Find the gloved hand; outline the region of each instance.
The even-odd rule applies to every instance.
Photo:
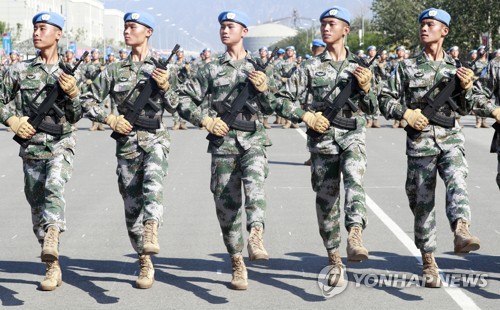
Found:
[[[124,117],[124,115],[121,115],[117,116],[113,114],[109,114],[105,121],[112,129],[114,131],[120,134],[124,135],[128,134],[132,130],[132,126]]]
[[[359,87],[366,93],[368,93],[371,87],[371,85],[372,73],[370,69],[359,66],[353,72],[353,74],[356,78],[358,82]]]
[[[62,72],[58,80],[58,82],[62,90],[71,98],[75,98],[79,93],[79,89],[77,86],[75,77],[71,75]]]
[[[229,129],[228,125],[223,121],[222,121],[220,117],[214,118],[206,116],[203,120],[202,119],[201,125],[206,128],[209,133],[219,136],[224,136],[228,133]]]
[[[496,122],[500,123],[500,108],[496,108],[492,113],[493,117],[495,118]]]
[[[324,133],[330,126],[330,124],[329,120],[322,115],[322,112],[314,112],[316,113],[309,112],[305,112],[303,116],[302,117],[302,121],[304,121],[307,125],[309,127],[315,131],[320,133]]]
[[[6,122],[7,124],[12,130],[15,134],[24,139],[29,139],[37,132],[34,128],[28,121],[29,118],[26,116],[24,116],[20,118],[16,116],[11,116]]]
[[[260,92],[264,92],[267,91],[268,87],[267,83],[268,79],[265,73],[260,71],[251,71],[248,76],[250,81],[254,86],[256,90]]]
[[[159,88],[163,90],[163,91],[167,91],[169,87],[169,83],[168,78],[169,80],[169,74],[167,70],[157,68],[153,71],[152,76],[153,78],[156,82]]]
[[[404,114],[403,117],[408,123],[411,127],[419,131],[423,130],[428,124],[429,122],[427,118],[422,114],[420,109],[407,109]]]
[[[460,81],[460,86],[466,91],[472,88],[474,79],[474,74],[472,70],[468,68],[462,67],[461,67],[457,69],[456,74],[458,77]]]
[[[284,77],[282,77],[281,80],[284,84],[285,83],[288,81],[288,78]]]

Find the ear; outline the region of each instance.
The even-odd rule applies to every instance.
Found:
[[[145,27],[146,29],[146,37],[149,39],[152,35],[154,31],[152,28]]]
[[[60,28],[54,27],[56,30],[56,40],[59,41],[61,39],[62,35],[62,30],[58,29]]]
[[[445,37],[447,36],[449,32],[449,28],[445,26],[442,28],[442,36]]]
[[[248,28],[243,28],[241,36],[243,39],[248,33]]]
[[[343,29],[343,36],[347,36],[350,32],[350,26],[346,24],[345,25]]]

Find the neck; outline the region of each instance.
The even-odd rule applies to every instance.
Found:
[[[347,56],[347,52],[344,46],[343,41],[339,40],[338,42],[331,44],[327,44],[326,48],[332,59],[332,60],[336,61],[340,61],[345,60]]]
[[[39,54],[44,64],[55,64],[58,62],[59,58],[59,56],[57,50],[57,45],[55,45],[53,46],[48,48],[40,51],[40,54]]]
[[[246,51],[244,48],[242,43],[239,43],[237,44],[229,46],[228,44],[226,51],[228,53],[232,60],[240,60],[246,57],[247,52]]]
[[[424,51],[426,55],[429,60],[438,61],[443,60],[445,55],[443,50],[442,47],[442,41],[439,42],[431,43],[425,46]]]
[[[144,43],[138,46],[133,46],[132,49],[132,61],[137,62],[141,62],[145,60],[149,53],[148,45],[148,41],[145,41]]]

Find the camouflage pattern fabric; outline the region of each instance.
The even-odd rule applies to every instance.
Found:
[[[253,132],[247,132],[233,129],[225,136],[223,144],[219,147],[210,143],[208,150],[212,154],[211,187],[217,211],[217,215],[227,250],[231,254],[241,253],[243,246],[241,210],[243,195],[241,189],[243,185],[245,197],[244,205],[247,218],[246,225],[247,231],[253,226],[264,226],[266,205],[264,183],[268,173],[266,149],[271,143],[262,124],[262,115],[274,113],[275,103],[273,94],[268,90],[264,93],[258,93],[248,100],[259,112],[254,116],[246,115],[255,119],[257,130]],[[211,111],[215,111],[220,117],[225,111],[221,103],[235,85],[242,84],[247,81],[246,71],[253,71],[254,67],[251,62],[256,60],[248,55],[242,60],[233,61],[227,52],[217,60],[210,62],[200,69],[197,75],[185,84],[179,87],[178,96],[180,115],[195,125],[199,125],[201,121]],[[202,105],[208,103],[209,110],[202,110],[197,104]],[[232,102],[238,93],[234,92],[227,102]],[[212,97],[210,101],[206,101],[205,96],[210,93]]]
[[[308,147],[311,154],[311,176],[313,189],[316,193],[316,207],[320,230],[326,249],[334,249],[340,243],[338,218],[339,214],[339,204],[340,172],[344,172],[344,185],[346,192],[344,211],[346,210],[345,226],[348,227],[355,223],[365,227],[367,223],[366,215],[365,194],[363,187],[363,179],[366,168],[366,155],[365,146],[366,120],[361,111],[369,115],[374,114],[378,108],[376,96],[371,90],[367,95],[361,92],[355,94],[351,99],[358,107],[361,112],[355,113],[345,110],[341,112],[344,117],[356,119],[357,127],[353,130],[348,130],[331,127],[318,139],[308,138]],[[317,57],[312,58],[306,61],[287,82],[286,86],[281,89],[276,96],[278,114],[293,121],[300,121],[304,111],[298,107],[297,103],[307,102],[307,94],[312,94],[312,101],[307,108],[312,111],[324,111],[328,105],[322,100],[330,90],[337,85],[337,89],[332,93],[331,100],[335,98],[348,81],[355,78],[352,73],[358,65],[354,56],[351,52],[347,52],[346,59],[339,62],[333,61],[329,53],[325,51]]]
[[[212,155],[210,188],[214,198],[216,208],[216,212],[223,236],[224,243],[229,254],[234,255],[242,252],[244,246],[242,230],[242,225],[241,210],[243,193],[245,194],[244,207],[247,221],[245,226],[248,231],[255,226],[264,226],[266,206],[264,187],[265,180],[268,175],[268,165],[266,155],[262,149],[251,149],[239,155]]]
[[[476,85],[473,90],[474,104],[474,114],[481,117],[492,117],[492,113],[495,109],[500,107],[500,57],[497,57],[490,61],[485,74],[482,79],[480,84]],[[497,133],[493,138],[497,140],[491,142],[496,145],[497,158],[498,160],[496,181],[500,190],[500,134]]]
[[[21,147],[19,154],[22,158],[25,184],[25,194],[32,211],[33,230],[38,240],[43,241],[46,229],[51,225],[55,225],[62,231],[66,230],[65,217],[64,185],[71,178],[76,142],[72,124],[76,123],[82,116],[81,104],[79,98],[70,99],[65,96],[56,101],[57,106],[64,112],[64,116],[61,120],[51,119],[62,124],[63,132],[62,137],[57,137],[45,132],[39,131],[30,139],[27,147]],[[6,125],[6,121],[13,115],[22,116],[30,116],[32,112],[29,108],[29,104],[33,103],[36,107],[44,100],[46,94],[42,94],[34,101],[37,94],[42,90],[45,85],[54,85],[62,71],[57,64],[51,65],[44,64],[40,56],[31,61],[19,62],[9,68],[4,77],[0,93],[0,121]],[[78,70],[75,74],[75,79],[80,79]],[[58,61],[62,61],[61,54]]]
[[[129,135],[119,138],[116,142],[117,171],[119,187],[124,203],[127,227],[132,245],[137,252],[142,253],[142,239],[143,223],[149,219],[157,220],[160,224],[163,211],[163,181],[167,173],[168,164],[167,163],[170,144],[170,137],[162,121],[159,129],[146,129],[135,126]],[[102,101],[108,94],[111,100],[116,103],[119,114],[126,114],[127,108],[125,99],[140,80],[148,79],[155,67],[149,55],[142,63],[133,63],[130,54],[127,60],[110,64],[94,81],[89,91],[82,96],[82,102],[86,117],[93,121],[104,122],[108,114],[103,110]],[[175,111],[175,106],[172,106],[166,93],[160,91],[150,99],[160,107],[160,112],[155,112],[148,104],[141,112],[141,117],[157,118],[161,120],[165,109],[171,113]],[[141,90],[135,90],[130,99],[133,103]]]
[[[470,210],[468,194],[465,179],[468,173],[468,168],[464,153],[464,135],[456,122],[453,128],[446,128],[430,123],[417,138],[407,137],[407,147],[406,152],[408,159],[406,190],[411,210],[415,216],[415,244],[421,251],[434,251],[436,247],[436,231],[434,215],[434,204],[436,177],[438,171],[446,186],[446,212],[450,225],[458,218],[470,219]],[[423,52],[415,57],[401,61],[396,70],[389,80],[389,88],[384,88],[381,95],[380,108],[385,117],[400,120],[407,108],[414,109],[418,108],[423,109],[427,104],[424,97],[428,90],[443,77],[451,78],[456,72],[455,61],[449,55],[445,55],[443,61],[429,61]],[[463,91],[456,100],[460,110],[455,112],[447,107],[443,107],[437,112],[445,116],[455,117],[457,113],[466,114],[472,109],[472,90],[467,92]]]

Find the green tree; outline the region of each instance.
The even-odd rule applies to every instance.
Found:
[[[306,30],[300,30],[297,35],[292,37],[286,38],[278,42],[270,47],[270,49],[274,49],[275,46],[282,48],[289,46],[293,46],[296,48],[296,52],[297,56],[303,56],[306,54],[311,54],[310,48],[313,37],[313,32],[310,28]]]

